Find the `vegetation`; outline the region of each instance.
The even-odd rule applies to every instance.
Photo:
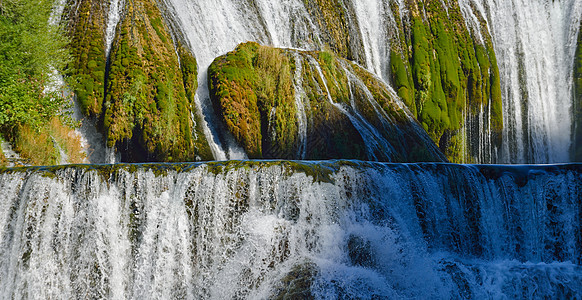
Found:
[[[135,1],[126,3],[127,16],[119,26],[116,44],[112,47],[111,64],[106,90],[103,119],[103,124],[109,146],[131,150],[126,152],[125,161],[173,161],[206,160],[213,158],[200,126],[196,127],[190,113],[194,110],[194,95],[196,88],[197,67],[194,57],[179,44],[177,51],[155,1]],[[198,134],[193,134],[192,128],[196,128]],[[176,55],[178,51],[181,59]]]
[[[64,148],[77,153],[69,153],[81,162],[82,158],[78,148],[72,150],[77,142],[66,138],[55,140],[58,133],[52,129],[59,123],[58,136],[68,135],[72,130],[71,126],[63,125],[63,123],[71,125],[70,118],[64,112],[69,101],[58,87],[47,88],[56,85],[55,73],[62,72],[70,57],[66,47],[68,41],[63,34],[63,30],[55,21],[50,19],[54,1],[44,0],[11,0],[0,2],[0,71],[0,135],[16,146],[15,150],[19,151],[24,158],[35,164],[54,164],[59,162],[60,157],[58,147]]]
[[[414,130],[415,124],[396,103],[386,86],[371,74],[355,64],[339,58],[331,52],[310,52],[281,49],[263,46],[250,42],[239,45],[234,51],[216,59],[211,65],[208,72],[211,98],[226,127],[240,143],[251,158],[293,158],[321,159],[340,158],[369,159],[374,158],[385,161],[410,161],[443,160],[440,156],[429,150],[430,146]],[[348,110],[354,110],[379,131],[395,151],[375,149],[372,154],[352,120],[336,105],[341,105]],[[307,126],[305,157],[299,155],[299,123],[296,96],[303,100]],[[302,94],[296,95],[296,88]],[[296,83],[293,76],[298,76]]]
[[[107,7],[99,1],[84,0],[71,3],[67,10],[69,21],[69,33],[73,41],[72,48],[74,60],[69,73],[75,80],[74,89],[83,113],[96,120],[99,128],[106,138],[109,147],[115,147],[122,155],[122,160],[130,162],[161,161],[187,161],[212,159],[212,154],[202,130],[202,121],[195,111],[194,97],[197,87],[197,65],[195,59],[186,47],[172,35],[162,16],[156,1],[148,0],[126,1],[124,9],[125,16],[118,25],[108,59],[106,54],[105,35]]]
[[[467,134],[461,131],[465,123],[471,118],[475,118],[482,106],[490,106],[492,124],[490,129],[495,137],[499,137],[503,126],[499,74],[490,36],[484,34],[484,43],[480,43],[467,28],[457,3],[449,3],[446,10],[439,1],[418,2],[417,5],[408,5],[411,16],[410,24],[399,23],[399,32],[402,42],[392,44],[391,61],[392,81],[399,95],[421,123],[425,129],[450,160],[457,162],[463,162],[470,158],[461,155],[470,143],[463,137]],[[487,31],[483,24],[483,33]],[[501,142],[496,138],[495,143]]]
[[[103,6],[97,1],[84,0],[70,3],[66,8],[65,15],[68,19],[68,31],[71,42],[70,47],[73,59],[67,71],[68,76],[73,79],[72,86],[77,98],[78,103],[83,113],[88,116],[95,118],[101,113],[104,94],[106,63],[105,42],[105,38],[104,34],[106,26],[105,14]]]
[[[319,37],[311,37],[312,41],[320,39],[325,45],[329,46],[329,50],[342,57],[352,60],[356,60],[361,54],[354,50],[353,41],[347,33],[350,32],[350,26],[351,20],[347,17],[348,13],[345,9],[345,4],[340,1],[318,0],[313,1],[303,0],[303,3],[315,22],[315,26],[319,29]]]
[[[295,93],[293,88],[291,74],[292,64],[282,49],[259,46],[255,43],[247,43],[240,45],[226,56],[218,58],[209,68],[209,77],[210,87],[214,102],[219,110],[227,127],[241,144],[246,151],[250,158],[263,158],[263,151],[271,146],[277,148],[283,159],[292,155],[297,136],[296,109],[294,102]]]

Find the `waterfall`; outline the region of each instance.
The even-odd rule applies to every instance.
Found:
[[[309,57],[309,61],[310,67],[315,69],[323,85],[324,89],[323,91],[327,96],[329,103],[347,117],[363,139],[367,154],[369,160],[376,160],[385,159],[391,156],[395,151],[391,145],[376,128],[363,117],[357,109],[354,102],[355,98],[353,94],[353,87],[350,81],[350,76],[348,76],[348,84],[350,87],[350,106],[345,106],[341,103],[337,103],[332,99],[327,80],[322,71],[320,64],[313,57]],[[367,100],[375,104],[376,103],[365,85],[362,83],[357,87],[363,90],[366,95]],[[345,68],[345,65],[343,71],[355,77],[350,71]]]
[[[106,53],[106,57],[109,58],[111,48],[116,31],[117,26],[121,18],[124,6],[124,0],[109,0],[109,11],[107,17],[107,24],[105,37]]]
[[[2,153],[7,160],[8,161],[6,166],[9,167],[14,167],[17,165],[26,165],[25,162],[18,153],[13,150],[12,147],[9,142],[6,141],[1,138],[0,139],[0,149]]]
[[[569,149],[571,138],[572,76],[572,65],[577,33],[582,12],[582,2],[578,0],[565,0],[561,1],[541,0],[530,1],[522,0],[458,0],[466,27],[471,28],[474,37],[483,43],[485,34],[482,30],[488,30],[492,36],[501,76],[504,124],[502,149],[478,150],[475,160],[485,162],[518,163],[530,162],[534,163],[569,162]],[[313,50],[319,50],[326,47],[322,41],[321,22],[308,12],[303,2],[295,0],[275,1],[256,1],[234,0],[208,1],[166,0],[192,47],[200,68],[197,102],[202,109],[211,146],[218,159],[237,158],[241,152],[234,143],[220,137],[221,128],[215,118],[208,94],[206,79],[206,70],[214,58],[234,49],[240,42],[253,41],[272,46]],[[367,1],[350,1],[340,4],[342,9],[355,28],[350,29],[351,44],[356,60],[384,80],[388,80],[390,72],[389,67],[390,45],[393,39],[399,39],[394,9],[398,9],[399,21],[405,22],[408,14],[405,3],[401,1],[393,5],[380,1],[371,0]],[[479,145],[471,145],[471,149],[490,148],[491,136],[478,135]],[[488,131],[490,114],[479,115],[479,130]],[[466,124],[468,129],[477,128],[476,124]],[[468,139],[475,135],[468,131]],[[485,24],[480,21],[481,17],[485,19]]]
[[[181,25],[182,29],[191,45],[199,66],[199,87],[197,93],[197,104],[202,109],[210,142],[215,158],[220,160],[241,158],[242,151],[231,142],[226,146],[219,136],[221,131],[215,117],[209,95],[206,76],[208,67],[216,57],[233,50],[240,42],[253,41],[277,47],[293,48],[311,50],[320,50],[323,46],[319,35],[319,29],[301,1],[294,0],[278,1],[239,1],[233,0],[211,1],[200,1],[168,0],[174,15]],[[385,54],[388,48],[386,37],[379,39],[385,32],[382,28],[385,17],[381,14],[361,28],[366,37],[366,55],[367,67],[371,70],[380,72],[380,76],[387,73],[389,54]],[[362,23],[366,18],[366,13],[370,8],[358,3],[359,7],[357,17]]]
[[[510,166],[485,166],[438,164],[393,164],[350,161],[311,162],[232,162],[223,163],[71,166],[63,167],[32,167],[0,170],[0,251],[0,298],[108,298],[112,299],[175,298],[191,299],[268,298],[312,295],[318,298],[425,298],[582,298],[582,246],[580,242],[582,165]]]
[[[498,161],[508,163],[533,163],[568,162],[571,139],[572,113],[572,78],[573,58],[576,47],[576,40],[582,13],[582,1],[576,0],[553,1],[549,0],[505,0],[501,1],[483,0],[473,1],[487,20],[492,37],[500,71],[502,91],[504,124],[503,145]]]
[[[387,80],[389,77],[388,73],[389,67],[389,52],[389,42],[387,41],[388,35],[386,31],[385,16],[390,15],[384,11],[388,8],[383,7],[389,5],[384,1],[370,0],[372,1],[354,1],[353,3],[364,44],[366,63],[366,67],[371,71]]]
[[[299,144],[297,157],[301,159],[305,159],[306,154],[307,142],[307,116],[305,110],[305,105],[304,103],[308,100],[303,89],[303,83],[302,58],[296,51],[293,56],[294,56],[295,67],[294,82],[293,82],[295,93],[295,104],[297,108],[298,132],[298,144]]]

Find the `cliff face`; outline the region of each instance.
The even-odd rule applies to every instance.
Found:
[[[424,161],[443,161],[444,157],[413,118],[394,92],[373,75],[355,64],[327,52],[310,52],[273,48],[251,43],[238,45],[236,50],[216,59],[209,69],[209,83],[211,98],[224,123],[251,158],[317,159],[342,158],[403,162]]]
[[[363,20],[357,17],[358,3],[319,0],[303,2],[306,15],[315,31],[291,32],[291,41],[310,41],[329,51],[318,53],[305,53],[272,49],[250,44],[239,48],[228,56],[217,59],[209,71],[211,95],[219,116],[250,157],[291,158],[354,158],[405,161],[426,160],[436,152],[423,141],[411,142],[419,132],[405,134],[400,141],[395,140],[394,131],[410,121],[382,103],[394,103],[394,95],[375,78],[350,61],[354,61],[373,69],[369,62],[383,59],[385,69],[374,70],[389,81],[410,112],[451,162],[474,162],[479,151],[481,135],[489,135],[494,146],[500,143],[502,123],[499,73],[489,34],[483,19],[479,28],[468,29],[458,3],[452,3],[409,1],[400,5],[385,3],[383,9],[392,16],[382,29],[385,54],[375,57],[367,51]],[[75,91],[84,114],[95,119],[109,146],[121,152],[123,161],[175,161],[213,158],[193,99],[198,85],[195,55],[180,34],[175,16],[165,13],[168,3],[146,0],[119,2],[124,6],[111,46],[106,44],[110,6],[94,0],[80,0],[70,2],[67,10],[75,60],[71,74],[79,78]],[[378,119],[375,105],[363,107],[369,92],[387,116]],[[351,75],[368,87],[366,92],[358,88]],[[300,96],[309,99],[306,107],[301,108]],[[255,14],[260,11],[259,4],[252,4]],[[264,17],[258,27],[266,27]],[[312,62],[317,62],[322,70],[317,70]],[[306,22],[299,19],[290,22]]]
[[[109,146],[126,147],[133,150],[127,153],[127,161],[179,161],[212,158],[200,127],[196,126],[194,99],[197,71],[196,61],[190,52],[178,41],[173,40],[155,1],[128,1],[125,6],[124,17],[118,26],[115,42],[112,46],[104,106],[103,123]]]
[[[101,115],[104,92],[106,64],[105,41],[105,32],[107,24],[107,12],[109,8],[108,3],[104,2],[88,0],[70,1],[65,9],[64,14],[68,22],[68,29],[71,40],[71,51],[74,59],[69,70],[69,76],[74,76],[76,80],[76,84],[74,90],[79,105],[83,113],[91,117],[95,118]]]
[[[123,161],[184,161],[213,159],[200,125],[200,120],[194,105],[194,96],[197,85],[197,69],[196,60],[177,35],[172,33],[156,1],[138,0],[123,2],[121,18],[117,26],[108,59],[106,51],[105,38],[107,22],[104,11],[110,9],[99,1],[80,1],[69,6],[69,18],[73,52],[76,59],[71,72],[79,79],[75,91],[82,110],[86,115],[96,119],[99,129],[106,136],[108,147],[115,147],[121,154]]]

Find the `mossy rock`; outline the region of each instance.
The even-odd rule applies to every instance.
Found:
[[[379,79],[356,64],[340,58],[330,52],[312,52],[273,48],[250,42],[241,44],[233,51],[214,60],[209,69],[208,76],[211,99],[223,123],[251,158],[316,159],[328,159],[339,158],[404,162],[419,161],[443,161],[444,157],[430,140],[422,138],[423,133],[419,126],[398,103],[398,99]],[[300,114],[304,114],[305,140],[302,145],[300,133]],[[372,143],[380,146],[371,146],[366,143]]]
[[[105,43],[105,36],[107,8],[100,1],[88,0],[83,0],[74,2],[68,1],[64,14],[68,21],[68,33],[71,40],[70,47],[73,58],[72,62],[68,69],[68,76],[74,79],[72,87],[82,111],[85,115],[95,118],[101,113],[103,102],[106,64]]]
[[[311,262],[305,263],[294,266],[278,284],[275,284],[275,288],[273,294],[270,298],[273,299],[315,299],[315,298],[311,290],[313,283],[318,272],[318,266]]]
[[[75,91],[84,114],[98,120],[99,129],[105,135],[109,147],[115,147],[124,162],[212,160],[213,156],[202,128],[202,121],[195,104],[194,97],[197,87],[197,63],[186,44],[173,35],[160,10],[158,2],[151,0],[125,1],[123,9],[123,15],[117,28],[110,54],[108,67],[106,68],[104,39],[106,7],[98,1],[85,0],[70,8],[73,43],[77,48],[73,52],[76,64],[73,69],[79,82]]]

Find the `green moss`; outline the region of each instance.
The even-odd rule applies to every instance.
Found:
[[[353,41],[348,35],[350,22],[349,13],[345,9],[345,4],[341,1],[318,0],[312,1],[305,0],[303,1],[308,13],[313,17],[310,19],[315,21],[314,25],[319,29],[317,37],[314,32],[309,32],[311,40],[319,40],[328,47],[330,51],[348,59],[353,60],[359,55],[352,45]]]
[[[209,84],[213,101],[215,105],[219,110],[227,127],[240,143],[251,158],[259,158],[270,153],[277,153],[283,157],[292,157],[296,145],[297,131],[296,108],[294,104],[294,92],[291,73],[292,65],[290,60],[284,50],[261,46],[255,43],[246,43],[238,46],[235,50],[222,57],[217,58],[209,68]],[[266,136],[272,137],[265,140]]]
[[[393,81],[398,94],[416,118],[417,112],[416,104],[414,100],[414,87],[409,80],[409,74],[406,66],[400,55],[396,51],[391,51],[390,57],[392,80]]]
[[[108,145],[121,151],[123,161],[143,161],[208,160],[213,158],[203,132],[200,116],[196,112],[194,97],[197,87],[197,68],[195,58],[178,40],[174,40],[159,10],[157,2],[150,0],[139,0],[124,3],[126,16],[119,25],[111,50],[109,71],[105,73],[105,49],[103,32],[106,26],[105,14],[107,9],[97,1],[79,1],[68,5],[67,10],[75,60],[71,74],[77,81],[74,88],[83,113],[97,119],[101,130],[107,138]],[[175,72],[178,68],[183,72]]]
[[[486,106],[490,106],[493,136],[499,136],[503,127],[499,75],[497,64],[493,50],[490,36],[484,33],[484,44],[479,44],[467,27],[457,3],[448,3],[446,10],[438,0],[428,2],[411,2],[407,4],[411,22],[398,22],[400,41],[392,45],[391,60],[392,81],[398,93],[410,110],[414,112],[421,124],[450,160],[456,162],[463,162],[470,159],[472,148],[460,146],[463,142],[467,145],[466,135],[460,131],[467,121],[477,116],[483,105],[485,111],[490,111]],[[494,143],[500,144],[500,139],[494,138]],[[484,25],[482,32],[486,32]]]
[[[104,93],[105,72],[106,64],[104,38],[105,18],[103,10],[99,3],[95,1],[82,1],[69,4],[65,13],[70,20],[68,29],[71,40],[70,46],[74,59],[67,75],[74,79],[72,87],[76,95],[79,104],[83,113],[92,117],[97,117],[101,111]]]
[[[226,127],[252,158],[298,158],[298,131],[297,109],[295,105],[295,90],[292,76],[299,75],[302,86],[301,91],[309,102],[304,107],[308,125],[305,158],[314,159],[347,158],[370,159],[371,155],[355,124],[337,104],[350,109],[355,109],[368,123],[377,128],[382,136],[398,150],[391,152],[374,151],[373,155],[379,160],[410,161],[411,156],[421,160],[440,160],[435,153],[422,148],[429,148],[413,130],[414,124],[396,102],[388,88],[372,74],[355,64],[342,59],[327,51],[321,52],[296,51],[260,46],[255,43],[240,44],[234,51],[216,59],[209,68],[209,83],[211,98]],[[294,74],[299,68],[302,74]]]

